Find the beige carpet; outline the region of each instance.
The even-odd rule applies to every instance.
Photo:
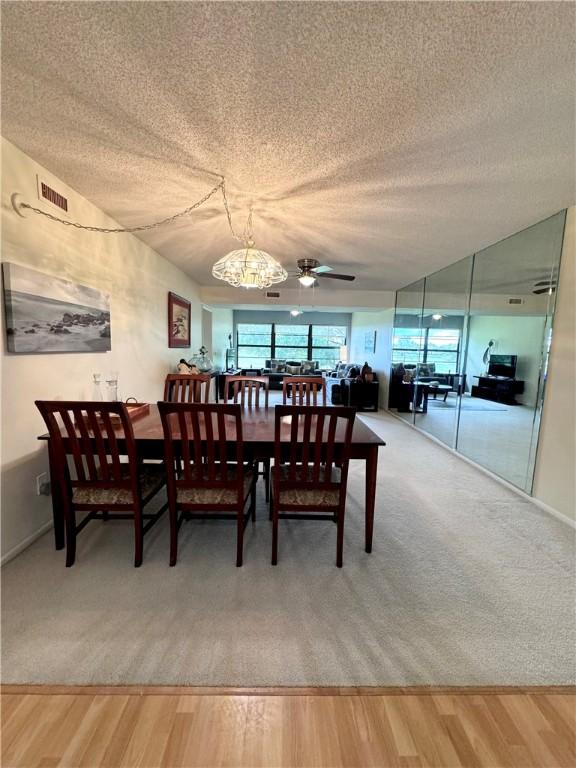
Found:
[[[363,473],[361,465],[353,466],[349,488],[344,569],[335,569],[335,525],[317,522],[286,522],[281,526],[279,566],[270,567],[270,530],[261,490],[258,522],[247,530],[244,568],[234,568],[234,526],[225,522],[189,523],[183,527],[178,567],[168,568],[167,526],[164,521],[148,538],[143,568],[133,569],[131,525],[92,523],[80,537],[77,565],[65,570],[63,553],[55,551],[50,533],[2,569],[2,674],[4,683],[119,683],[237,685],[567,684],[575,682],[575,569],[573,531],[390,416],[364,417],[369,425],[383,434],[389,445],[381,451],[374,550],[370,556],[363,552]]]

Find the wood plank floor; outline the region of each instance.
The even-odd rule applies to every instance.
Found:
[[[109,767],[155,766],[248,767],[260,768],[308,766],[336,768],[403,767],[537,768],[576,767],[576,698],[572,689],[306,689],[239,692],[203,689],[81,688],[55,688],[4,686],[2,693],[2,768]]]

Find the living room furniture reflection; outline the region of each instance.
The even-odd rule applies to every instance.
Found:
[[[496,376],[479,376],[475,375],[474,378],[478,380],[478,384],[471,387],[471,396],[510,405],[518,405],[515,396],[523,393],[525,381],[521,380]]]
[[[419,413],[427,413],[429,395],[432,394],[435,400],[438,393],[443,394],[444,403],[449,392],[454,391],[450,385],[444,385],[433,382],[419,382],[402,382],[402,395],[396,409],[400,412],[409,412],[412,410]]]
[[[435,373],[435,365],[424,366],[399,363],[393,366],[390,379],[389,408],[397,408],[399,412],[407,412],[406,404],[407,394],[404,380],[407,373],[412,377],[410,384],[431,385],[432,390],[436,384],[436,393],[433,393],[435,400],[438,393],[443,392],[445,402],[449,392],[453,392],[457,395],[463,395],[466,390],[466,374],[452,373]],[[421,398],[419,399],[417,408],[420,406]]]

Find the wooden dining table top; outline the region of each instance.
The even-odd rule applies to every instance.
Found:
[[[242,429],[244,442],[254,444],[270,444],[274,442],[275,432],[275,408],[273,407],[247,408],[242,408]],[[135,439],[137,443],[164,441],[164,436],[160,415],[156,404],[150,404],[150,413],[132,422]],[[385,441],[360,420],[356,419],[354,425],[352,437],[352,445],[361,446],[385,446]],[[284,419],[286,426],[286,441],[290,441],[290,416]],[[343,430],[337,430],[335,438],[336,442],[341,442],[343,435]],[[39,436],[39,439],[49,439],[48,433]]]

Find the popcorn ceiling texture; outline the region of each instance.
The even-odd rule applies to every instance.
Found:
[[[299,257],[313,257],[359,276],[353,288],[395,289],[574,203],[574,5],[570,3],[334,3],[330,2],[238,3],[105,2],[59,3],[3,2],[2,57],[3,134],[124,225],[134,225],[170,215],[203,195],[214,183],[213,173],[225,173],[237,230],[242,229],[249,204],[253,200],[256,242],[290,269]],[[233,247],[220,200],[212,200],[189,219],[141,237],[203,285],[213,284],[211,264]]]

